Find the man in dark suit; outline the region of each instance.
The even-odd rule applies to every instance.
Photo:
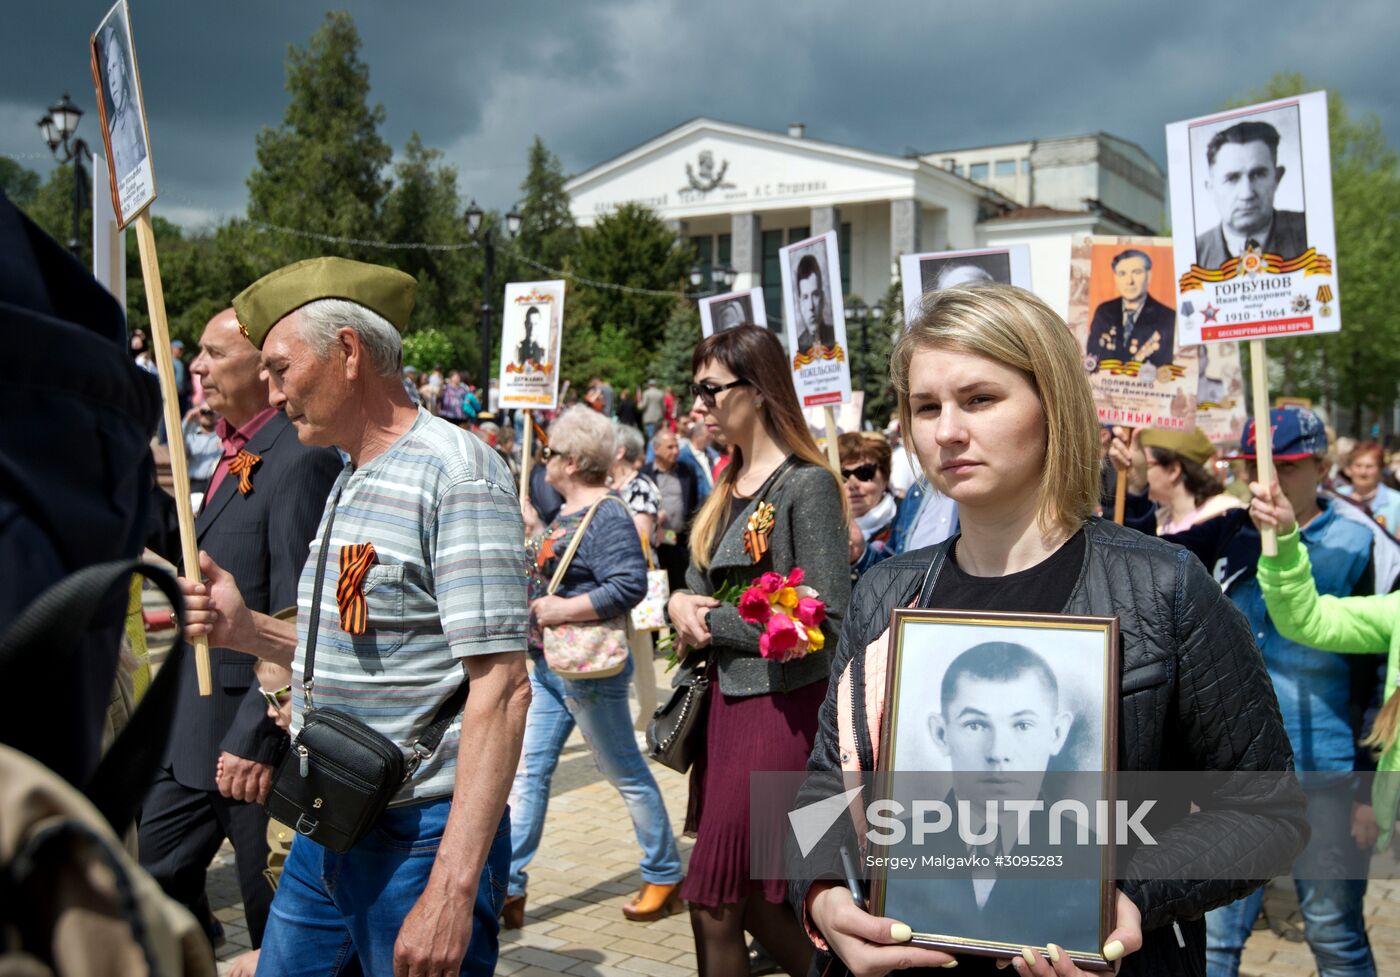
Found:
[[[1206,153],[1208,173],[1206,188],[1212,193],[1221,223],[1196,237],[1197,266],[1216,270],[1227,260],[1251,249],[1290,260],[1307,249],[1306,221],[1303,212],[1275,210],[1273,201],[1286,169],[1277,162],[1279,134],[1271,124],[1257,121],[1244,121],[1217,132],[1208,143]]]
[[[1176,315],[1174,309],[1154,299],[1148,292],[1152,266],[1151,257],[1141,250],[1128,249],[1113,257],[1112,268],[1121,297],[1099,304],[1092,318],[1086,352],[1097,360],[1114,359],[1122,362],[1137,361],[1159,367],[1171,364],[1174,356]]]
[[[679,443],[675,433],[663,428],[655,434],[652,444],[654,460],[640,470],[657,485],[662,494],[662,512],[658,527],[657,560],[666,571],[672,590],[683,589],[686,569],[689,565],[688,532],[691,519],[700,503],[697,477],[694,469],[680,461]]]
[[[210,648],[213,696],[200,697],[191,655],[179,659],[181,691],[161,769],[143,805],[140,827],[140,861],[165,890],[213,929],[204,887],[206,869],[225,837],[233,842],[251,944],[259,947],[273,891],[265,879],[267,816],[260,806],[287,738],[266,715],[267,706],[253,672],[254,658],[224,649]],[[200,548],[236,577],[247,605],[270,615],[296,606],[298,580],[330,489],[342,466],[335,450],[303,447],[286,415],[269,406],[267,386],[260,376],[259,352],[242,334],[232,308],[216,315],[206,326],[190,371],[201,378],[208,404],[221,415],[217,429],[225,447],[195,524]]]

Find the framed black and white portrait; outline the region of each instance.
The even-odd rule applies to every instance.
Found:
[[[911,320],[924,296],[942,289],[981,282],[997,282],[1029,289],[1031,285],[1029,246],[1013,245],[1007,247],[957,251],[933,252],[899,256],[907,322]]]
[[[762,288],[756,288],[747,290],[720,294],[703,298],[699,302],[702,332],[704,337],[744,324],[757,325],[779,333],[781,339],[780,330],[774,330],[767,318]]]
[[[878,767],[902,802],[880,831],[871,835],[887,865],[872,881],[872,912],[910,924],[917,944],[953,952],[1012,957],[1024,947],[1056,944],[1084,969],[1111,969],[1101,950],[1113,926],[1112,829],[1095,820],[1099,801],[1110,798],[1115,763],[1119,681],[1117,619],[903,609],[894,613]]]
[[[91,39],[91,63],[101,121],[104,152],[107,160],[113,204],[119,226],[123,227],[155,199],[155,187],[151,157],[149,133],[132,38],[128,0],[119,0],[104,17]]]

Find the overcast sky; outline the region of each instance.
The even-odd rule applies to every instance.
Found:
[[[1300,71],[1318,86],[1341,92],[1353,113],[1376,112],[1392,145],[1400,138],[1400,105],[1394,64],[1400,5],[1393,0],[1227,4],[1189,0],[1157,5],[1130,0],[846,2],[811,0],[709,0],[699,3],[593,0],[499,4],[458,0],[348,2],[360,30],[375,99],[388,110],[383,134],[399,152],[413,129],[458,167],[461,192],[491,207],[508,207],[516,197],[528,144],[537,132],[574,174],[696,115],[779,130],[792,121],[806,122],[808,137],[897,154],[1106,130],[1136,142],[1162,164],[1164,123],[1210,112],[1282,70]],[[159,192],[155,211],[181,223],[198,223],[243,211],[257,130],[280,122],[286,104],[284,60],[288,44],[304,45],[327,8],[305,0],[132,0],[133,31],[152,135]],[[88,36],[108,8],[106,0],[31,1],[0,35],[0,152],[42,171],[52,164],[34,123],[66,88],[88,113],[79,132],[96,142],[97,120],[87,52]]]

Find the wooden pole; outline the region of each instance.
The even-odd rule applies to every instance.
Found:
[[[143,211],[134,219],[155,355],[171,464],[184,572],[189,579],[200,579],[199,553],[190,503],[190,486],[177,387],[174,374],[169,334],[153,229],[147,212]],[[193,639],[199,695],[212,695],[211,670],[207,636],[200,636]]]
[[[1272,485],[1275,476],[1272,455],[1272,432],[1268,391],[1267,366],[1267,356],[1265,340],[1250,340],[1252,387],[1252,407],[1254,412],[1258,481],[1267,488]],[[1277,539],[1274,528],[1260,527],[1262,555],[1272,557],[1277,555]]]
[[[838,436],[836,421],[834,411],[831,406],[825,406],[824,411],[825,422],[827,437],[827,454],[832,468],[839,474],[840,468]]]
[[[1114,513],[1113,518],[1114,522],[1120,525],[1124,523],[1126,508],[1126,497],[1128,478],[1128,470],[1116,472],[1115,485]],[[1127,427],[1126,432],[1129,444],[1131,447],[1134,429]]]
[[[523,431],[519,497],[523,501],[528,499],[529,478],[531,465],[534,421],[530,410],[524,409],[525,420]]]

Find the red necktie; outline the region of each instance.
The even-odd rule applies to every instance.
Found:
[[[377,557],[373,544],[367,542],[342,546],[340,550],[340,570],[336,593],[342,630],[353,635],[364,635],[367,628],[367,609],[363,589],[363,583],[368,570],[377,563]]]

